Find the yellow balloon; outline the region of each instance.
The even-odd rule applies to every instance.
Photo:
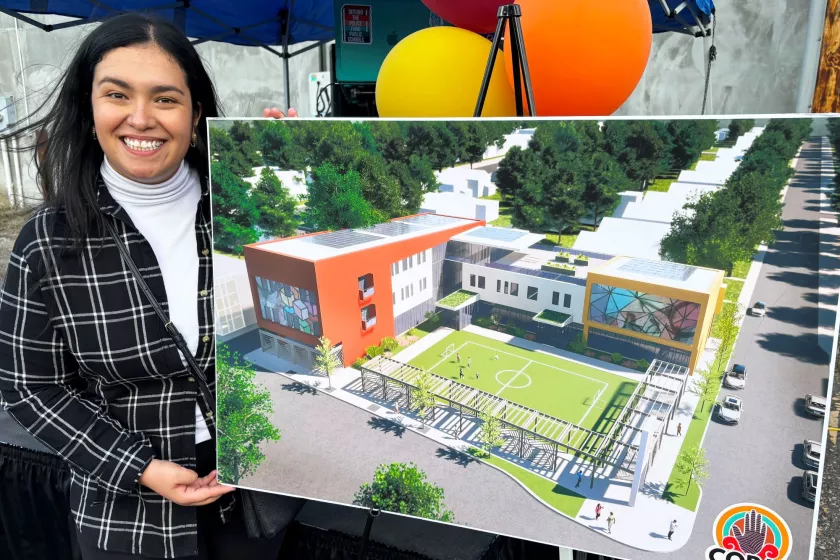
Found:
[[[457,27],[432,27],[414,33],[406,37],[391,50],[381,66],[376,82],[376,101],[380,117],[473,117],[492,42],[477,34]],[[497,55],[490,84],[482,113],[483,117],[516,116],[514,95],[505,71],[502,52]]]

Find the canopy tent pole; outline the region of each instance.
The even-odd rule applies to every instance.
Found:
[[[800,113],[811,113],[819,68],[822,41],[827,12],[828,0],[811,0],[810,4],[808,21],[806,29],[805,45],[803,60],[797,92],[795,112]]]

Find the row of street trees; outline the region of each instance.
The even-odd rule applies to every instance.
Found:
[[[645,190],[652,180],[670,170],[687,168],[699,158],[703,150],[712,147],[717,120],[684,120],[662,121],[641,121],[606,121],[602,127],[594,121],[540,122],[527,150],[513,147],[500,164],[497,175],[499,190],[504,200],[511,204],[512,226],[536,231],[555,231],[559,233],[575,228],[583,217],[589,217],[595,222],[613,210],[618,202],[618,192],[625,190]]]
[[[838,153],[840,153],[840,119],[834,118],[827,120],[827,124],[829,140],[834,150],[836,159]],[[832,194],[832,204],[836,210],[840,210],[840,172],[836,172],[834,180],[834,190]],[[840,221],[840,217],[838,217],[838,221]]]
[[[713,193],[707,193],[688,204],[684,210],[675,215],[670,232],[661,242],[660,255],[664,260],[723,269],[730,275],[735,262],[751,259],[758,245],[773,242],[776,231],[782,227],[780,191],[794,173],[789,163],[811,131],[811,119],[776,119],[771,121],[746,153],[741,164],[726,182],[723,188]]]
[[[263,233],[277,238],[292,235],[301,222],[320,230],[362,227],[417,212],[426,193],[436,191],[438,186],[434,171],[460,163],[477,163],[491,144],[502,145],[505,136],[523,123],[513,122],[354,122],[325,120],[321,121],[243,121],[214,123],[211,133],[213,203],[217,247],[239,253],[242,245],[257,241]],[[294,210],[298,203],[272,171],[264,169],[254,189],[244,179],[253,176],[253,167],[273,166],[310,175],[305,213],[301,216]]]

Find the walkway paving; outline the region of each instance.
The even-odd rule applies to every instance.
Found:
[[[572,456],[562,454],[558,469],[552,471],[543,463],[524,461],[507,452],[500,455],[585,497],[585,501],[575,521],[611,539],[638,549],[661,552],[677,551],[687,540],[694,524],[694,513],[661,498],[683,441],[675,433],[677,422],[687,431],[699,398],[687,391],[672,423],[672,433],[666,435],[634,507],[626,505],[630,492],[630,481],[596,476],[592,489],[587,475],[579,488],[575,488],[578,469],[588,474],[587,465]],[[396,424],[402,428],[419,433],[433,441],[460,451],[465,451],[472,445],[477,446],[480,427],[474,420],[465,418],[460,440],[452,434],[452,427],[457,418],[453,411],[438,409],[435,419],[427,427],[416,417],[403,411],[394,413],[394,400],[386,401],[361,389],[360,372],[351,368],[341,368],[331,378],[333,390],[329,392],[327,380],[322,376],[315,376],[280,358],[255,350],[244,357],[264,370],[279,372],[298,383],[329,394],[338,399]],[[550,354],[561,354],[565,359],[592,362],[592,366],[639,381],[643,374],[601,362],[493,331],[472,326],[467,330],[477,330],[485,336],[489,333],[503,341]],[[395,359],[406,362],[453,331],[447,329],[430,334],[396,355]],[[679,527],[671,542],[667,538],[667,528],[675,518]],[[593,511],[598,502],[606,507],[600,520],[595,523]],[[700,363],[706,364],[714,357],[713,343],[704,353]],[[606,520],[612,511],[617,521],[611,534],[607,532]],[[523,486],[524,490],[548,507],[542,500]]]

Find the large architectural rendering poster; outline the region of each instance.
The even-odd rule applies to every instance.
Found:
[[[776,559],[808,557],[818,491],[838,294],[837,217],[832,204],[835,146],[840,129],[830,118],[757,120],[484,120],[478,121],[210,120],[218,366],[219,478],[236,486],[390,512],[630,559]]]

